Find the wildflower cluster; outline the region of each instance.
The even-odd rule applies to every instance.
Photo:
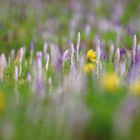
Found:
[[[87,53],[87,61],[88,61],[84,66],[84,71],[87,73],[89,73],[96,70],[96,65],[97,61],[96,58],[96,54],[93,50],[89,50]]]
[[[0,2],[0,140],[79,140],[139,140],[140,138],[140,100],[140,49],[139,34],[140,30],[139,25],[140,18],[139,14],[139,0],[129,1],[118,1],[114,0],[108,1],[98,0],[82,1],[70,0],[68,1],[60,0],[58,4],[56,0],[24,0],[20,1],[16,0],[8,0]],[[3,5],[5,2],[7,10]]]
[[[35,51],[33,42],[30,45],[30,50],[28,50],[26,46],[21,47],[17,52],[17,54],[15,50],[11,50],[10,56],[7,58],[3,52],[0,56],[0,73],[1,83],[8,83],[11,79],[14,85],[11,91],[14,97],[13,101],[7,102],[9,100],[7,97],[6,92],[0,92],[0,115],[10,112],[11,105],[15,102],[18,106],[17,109],[20,108],[18,104],[22,104],[22,87],[26,92],[25,98],[28,100],[32,98],[33,102],[24,101],[27,108],[23,111],[28,117],[28,119],[33,121],[33,123],[39,123],[39,117],[41,112],[38,110],[36,115],[34,115],[36,108],[34,111],[33,107],[36,102],[40,104],[36,107],[41,107],[43,103],[47,107],[53,110],[54,105],[60,113],[59,112],[59,116],[66,118],[67,122],[65,125],[68,125],[68,129],[73,129],[74,122],[79,123],[79,119],[81,119],[80,126],[84,127],[86,122],[89,120],[90,112],[86,109],[87,105],[85,102],[80,102],[84,95],[88,101],[88,105],[91,102],[93,108],[96,108],[96,103],[106,102],[106,98],[109,96],[116,98],[116,103],[119,97],[121,101],[125,95],[131,96],[135,99],[140,93],[140,79],[139,75],[140,71],[139,54],[139,50],[136,39],[136,35],[134,35],[133,43],[134,45],[132,49],[120,48],[115,48],[115,44],[111,44],[108,52],[105,51],[102,46],[100,40],[97,40],[96,48],[89,49],[87,52],[82,53],[81,42],[81,36],[79,31],[77,38],[77,42],[75,46],[72,42],[69,47],[63,51],[60,47],[55,44],[45,42],[42,51]],[[78,104],[80,104],[79,108],[76,107],[79,113],[73,108],[69,110],[71,108],[72,102],[76,103],[75,100],[78,96]],[[51,110],[51,116],[47,115],[46,118],[49,119],[55,119],[55,112]],[[108,58],[104,58],[104,54],[108,53]],[[29,53],[29,57],[25,57],[27,52]],[[114,124],[115,129],[118,129],[115,122]],[[112,107],[111,113],[114,114],[114,110]],[[66,117],[68,114],[73,118]],[[103,113],[101,109],[98,113]],[[110,111],[106,112],[109,116]],[[77,119],[75,118],[75,114],[77,114]],[[106,103],[107,107],[110,103]],[[49,104],[46,104],[46,99]],[[47,126],[46,123],[44,130]],[[43,112],[49,112],[44,110]],[[29,111],[31,107],[31,112]],[[79,112],[81,110],[82,108],[82,112]],[[112,94],[105,94],[110,93]]]

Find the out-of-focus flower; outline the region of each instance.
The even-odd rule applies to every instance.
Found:
[[[38,76],[34,77],[33,82],[33,89],[34,91],[37,95],[43,97],[41,96],[45,96],[46,90],[45,79],[43,75]]]
[[[33,57],[34,47],[34,42],[31,42],[30,45],[30,64],[32,64],[32,63],[33,59],[32,61]]]
[[[136,80],[135,82],[131,84],[130,89],[131,92],[136,95],[140,95],[140,80]]]
[[[74,63],[74,46],[72,42],[71,47],[71,70],[72,70]]]
[[[3,112],[6,108],[6,97],[4,93],[0,91],[0,112]]]
[[[120,48],[120,55],[123,56],[126,54],[126,49],[124,48]]]
[[[93,50],[89,50],[87,53],[87,59],[92,62],[96,60],[96,54]]]
[[[43,48],[43,54],[45,58],[47,54],[48,45],[45,41]]]
[[[26,74],[26,79],[29,83],[32,79],[31,74],[28,72]]]
[[[0,57],[0,78],[3,78],[4,74],[7,64],[5,54],[3,53]]]
[[[126,75],[126,61],[121,61],[120,64],[120,73],[121,77],[122,77]]]
[[[21,63],[24,55],[25,50],[24,47],[21,47],[18,52],[17,57],[19,64]]]
[[[49,44],[50,50],[50,59],[52,63],[52,66],[56,69],[54,70],[60,71],[62,69],[62,65],[63,61],[62,58],[63,60],[62,55],[62,51],[61,47],[60,47],[55,44]]]
[[[66,50],[63,55],[63,65],[64,67],[64,63],[68,60],[69,60],[71,56],[70,55],[69,50]]]
[[[30,45],[30,52],[33,52],[34,50],[34,42],[31,42]]]
[[[110,47],[110,54],[109,52],[110,56],[110,60],[112,61],[112,59],[114,52],[114,44],[111,44]]]
[[[137,48],[137,52],[140,53],[140,44],[138,44]]]
[[[98,38],[97,43],[96,51],[97,57],[96,55],[98,62],[100,59],[101,53],[100,44],[100,40]]]
[[[18,63],[19,67],[19,75],[21,75],[22,71],[22,63],[23,57],[25,53],[26,48],[25,47],[21,47],[18,51],[17,56],[15,60],[15,64],[17,65]]]
[[[119,70],[120,57],[120,48],[117,48],[116,53],[116,57],[115,61],[116,59],[115,66],[115,70],[117,74]]]
[[[79,54],[80,42],[80,35],[81,37],[80,32],[78,32],[77,41],[77,62],[79,58]]]
[[[18,66],[15,66],[14,73],[14,78],[16,82],[18,79],[18,74],[19,74],[18,70]]]
[[[36,69],[38,74],[41,75],[42,71],[42,52],[38,51],[36,54]]]
[[[120,50],[121,49],[117,48],[116,53],[116,63],[119,62],[120,58]]]
[[[104,75],[101,82],[102,82],[102,86],[104,90],[111,92],[112,92],[118,89],[119,85],[119,81],[120,83],[119,78],[115,73],[111,74],[108,74]]]
[[[133,40],[133,42],[132,52],[133,56],[133,63],[135,63],[135,58],[137,46],[137,39],[136,35],[134,35]]]
[[[140,53],[136,53],[135,57],[134,60],[135,58],[134,65],[140,65]]]
[[[46,70],[48,70],[49,66],[50,56],[47,52],[46,57]]]
[[[86,36],[90,36],[89,35],[91,31],[91,29],[90,25],[87,24],[85,27],[85,32]]]
[[[96,70],[96,65],[92,63],[88,63],[84,65],[83,69],[85,73],[91,73],[91,72]]]
[[[137,40],[136,33],[133,38],[133,52],[135,52],[137,47]]]

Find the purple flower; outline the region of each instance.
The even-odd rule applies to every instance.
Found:
[[[36,62],[38,73],[41,74],[42,70],[42,52],[38,51],[36,54]]]
[[[55,67],[57,71],[60,71],[62,67],[62,58],[60,57],[58,57]]]
[[[98,62],[100,59],[101,53],[100,44],[100,40],[98,38],[97,43],[96,51],[97,57]]]
[[[137,53],[135,56],[135,62],[134,60],[135,64],[140,64],[140,53]]]
[[[129,35],[133,35],[134,33],[133,29],[129,26],[125,29],[127,30],[127,34]]]
[[[60,71],[62,67],[63,63],[63,62],[62,58],[63,60],[62,55],[63,57],[61,48],[58,48],[56,54],[55,58],[52,58],[56,60],[54,60],[55,62],[55,69],[58,71]]]
[[[140,53],[140,44],[138,44],[137,48],[137,52]]]
[[[126,54],[126,49],[124,48],[120,48],[120,55],[122,56]]]
[[[33,52],[34,50],[34,44],[35,43],[31,42],[30,47],[30,51]]]
[[[42,57],[42,52],[40,51],[39,50],[36,54],[36,58],[39,59],[43,58]]]
[[[66,50],[63,55],[63,63],[64,65],[65,61],[69,60],[71,56],[69,50]]]
[[[107,54],[105,50],[103,51],[102,52],[102,58],[103,60],[107,60]]]
[[[133,48],[131,48],[129,49],[132,54],[133,52]]]
[[[140,72],[140,64],[139,66],[140,62],[139,59],[140,61],[140,59],[138,58],[135,58],[139,60],[137,60],[135,61],[138,63],[134,63],[129,70],[127,76],[127,81],[131,83],[133,83],[133,82],[137,77],[138,79],[138,76]]]
[[[44,96],[46,92],[46,89],[45,80],[43,76],[43,75],[39,76],[36,76],[34,79],[33,85],[34,91],[37,95],[42,96]]]
[[[31,80],[31,75],[28,71],[26,74],[26,79],[29,83]]]

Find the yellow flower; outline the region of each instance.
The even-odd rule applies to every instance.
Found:
[[[6,106],[6,97],[4,93],[0,91],[0,112],[3,112],[5,110]]]
[[[112,92],[118,89],[119,85],[119,79],[117,75],[115,74],[105,74],[107,75],[103,76],[102,81],[102,85],[105,91],[106,90],[107,91]]]
[[[89,50],[87,53],[87,58],[88,60],[93,62],[94,61],[96,60],[96,54],[93,50]]]
[[[96,65],[92,63],[88,63],[84,65],[83,69],[85,73],[90,73],[96,69]]]
[[[140,80],[139,82],[138,80],[134,82],[130,87],[130,91],[136,95],[140,95]]]

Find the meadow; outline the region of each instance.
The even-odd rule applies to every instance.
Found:
[[[140,46],[139,40],[140,36],[140,16],[139,14],[140,4],[139,0],[117,0],[109,0],[105,1],[101,0],[76,1],[76,0],[61,1],[55,0],[29,0],[8,0],[4,1],[0,1],[0,140],[140,140]]]

